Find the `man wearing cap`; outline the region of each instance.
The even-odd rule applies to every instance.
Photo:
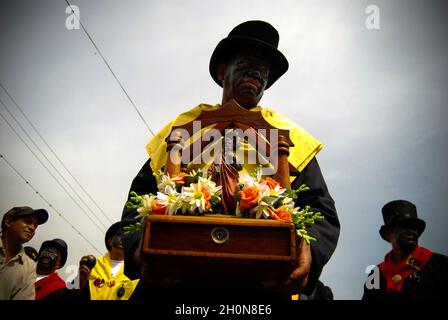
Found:
[[[35,295],[36,263],[26,254],[22,245],[33,238],[38,225],[45,223],[48,218],[48,212],[43,209],[39,209],[35,210],[29,207],[14,207],[3,215],[1,227],[2,231],[0,243],[0,300],[35,300]]]
[[[37,266],[37,280],[35,284],[36,292],[36,300],[40,300],[46,297],[55,291],[66,288],[66,282],[60,277],[56,271],[64,266],[67,260],[68,248],[66,242],[61,239],[54,239],[43,242],[39,251]]]
[[[295,190],[304,183],[311,188],[295,205],[302,207],[310,206],[313,211],[320,211],[326,220],[317,222],[309,233],[319,240],[310,246],[304,244],[299,254],[299,266],[283,284],[273,283],[268,279],[259,287],[251,287],[251,297],[258,295],[268,286],[272,290],[274,286],[283,285],[293,288],[293,292],[302,291],[306,293],[312,293],[323,268],[336,248],[340,228],[334,202],[329,193],[315,156],[322,148],[322,144],[303,129],[281,115],[271,110],[261,108],[258,104],[266,90],[274,84],[288,69],[288,62],[284,55],[278,50],[279,34],[273,26],[263,21],[247,21],[235,27],[226,38],[220,41],[212,54],[209,66],[210,76],[223,90],[221,104],[212,105],[202,104],[180,115],[166,125],[146,146],[149,158],[133,181],[130,190],[140,194],[157,194],[157,182],[153,174],[164,167],[167,156],[165,139],[170,135],[172,128],[191,122],[202,113],[218,109],[226,104],[235,102],[245,109],[252,111],[259,111],[267,122],[276,128],[289,130],[291,139],[294,145],[290,150],[288,161],[295,167],[297,174],[290,186]],[[125,238],[125,272],[132,278],[140,276],[145,267],[140,264],[138,253],[139,234]],[[162,292],[159,287],[170,287],[170,279],[156,283],[150,283],[142,276],[139,287],[148,286],[146,292]],[[122,219],[124,224],[135,222],[137,211],[124,208]],[[243,171],[251,172],[254,167],[247,163],[243,163]],[[247,292],[234,288],[234,294],[240,294],[247,297]],[[169,289],[167,294],[168,298],[175,292],[181,292],[176,289]],[[218,288],[214,292],[219,292],[220,284],[211,284]],[[200,169],[207,170],[206,165]]]
[[[379,288],[372,285],[368,287],[366,282],[364,288],[363,300],[384,300],[388,299],[397,300],[442,299],[448,298],[448,257],[431,251],[418,245],[418,239],[424,231],[426,225],[424,221],[418,218],[416,206],[411,202],[404,200],[395,200],[386,204],[382,209],[384,224],[379,231],[381,237],[386,241],[391,243],[392,249],[385,257],[384,261],[378,265],[380,276]]]
[[[107,231],[105,237],[105,245],[108,251],[104,256],[96,260],[96,265],[92,268],[89,279],[90,299],[93,300],[127,300],[134,290],[139,280],[130,280],[124,273],[124,256],[122,238],[121,222],[115,222]]]

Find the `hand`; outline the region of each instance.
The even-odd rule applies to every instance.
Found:
[[[305,288],[308,282],[308,277],[311,269],[312,259],[311,250],[309,245],[301,238],[297,259],[297,267],[289,276],[285,281],[280,281],[277,279],[270,279],[262,282],[263,285],[269,288],[274,291],[281,292],[286,292],[290,294],[296,294],[301,291]]]
[[[81,290],[87,283],[90,276],[91,270],[91,269],[88,263],[85,263],[92,259],[91,258],[90,255],[88,255],[82,257],[79,263],[79,285]]]
[[[308,278],[311,268],[312,260],[311,249],[309,245],[302,239],[300,247],[298,254],[298,267],[293,271],[289,277],[286,282],[286,286],[298,289],[301,291],[305,288],[308,282]]]

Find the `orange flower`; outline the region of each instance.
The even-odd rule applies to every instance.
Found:
[[[189,174],[183,172],[173,177],[172,180],[175,184],[179,184],[184,185],[185,183],[185,177],[189,176]]]
[[[240,210],[242,211],[246,211],[250,209],[256,205],[259,199],[259,189],[255,187],[250,187],[238,192],[238,193],[240,197]]]
[[[203,186],[202,186],[201,190],[205,200],[206,206],[205,206],[207,211],[208,210],[211,208],[210,198],[211,200],[211,195],[210,191]]]
[[[156,200],[153,202],[152,213],[153,214],[158,215],[162,215],[166,214],[166,206],[163,205],[159,203],[160,202]]]
[[[269,177],[268,176],[265,180],[268,187],[272,189],[275,189],[275,187],[279,186],[279,183],[275,180]]]
[[[290,213],[285,206],[280,206],[280,207],[274,210],[273,209],[269,209],[270,217],[275,220],[279,220],[283,221],[292,222],[292,217]]]

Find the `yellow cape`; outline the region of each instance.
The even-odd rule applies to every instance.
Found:
[[[323,147],[322,143],[312,136],[305,130],[275,111],[257,106],[249,111],[261,111],[262,115],[267,122],[278,129],[287,129],[290,133],[290,140],[294,143],[294,147],[290,148],[290,153],[288,160],[300,173]],[[219,104],[214,106],[206,104],[201,104],[181,114],[164,126],[147,144],[146,149],[151,159],[151,167],[154,173],[158,171],[165,165],[167,156],[165,139],[170,135],[173,127],[183,125],[193,121],[199,116],[202,111],[206,112],[220,108]]]
[[[113,278],[111,275],[111,261],[109,252],[102,257],[97,259],[96,265],[92,270],[89,279],[89,285],[91,300],[128,300],[137,285],[139,280],[131,280],[126,276],[124,274],[124,263],[118,273]],[[124,290],[124,294],[122,297],[118,297],[117,292],[121,286]]]

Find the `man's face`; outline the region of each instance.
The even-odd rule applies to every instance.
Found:
[[[121,250],[124,249],[122,238],[123,237],[123,233],[122,228],[115,233],[113,237],[110,238],[109,243],[112,247],[116,248]]]
[[[61,263],[61,260],[62,256],[58,249],[54,247],[47,247],[40,253],[39,258],[37,264],[37,273],[40,274],[49,274],[60,267]]]
[[[241,106],[247,109],[250,109],[257,106],[262,97],[267,84],[270,68],[268,61],[265,57],[257,54],[239,54],[226,64],[221,64],[218,68],[218,76],[223,82],[223,92],[225,102],[231,99],[235,99]]]
[[[417,224],[412,221],[403,222],[399,223],[392,227],[391,232],[391,238],[390,240],[393,246],[397,246],[407,253],[411,253],[417,245],[419,236]]]
[[[38,225],[38,218],[34,215],[29,215],[21,217],[17,219],[9,218],[4,222],[8,228],[8,233],[13,235],[14,238],[21,244],[25,243],[29,241],[33,238]]]

